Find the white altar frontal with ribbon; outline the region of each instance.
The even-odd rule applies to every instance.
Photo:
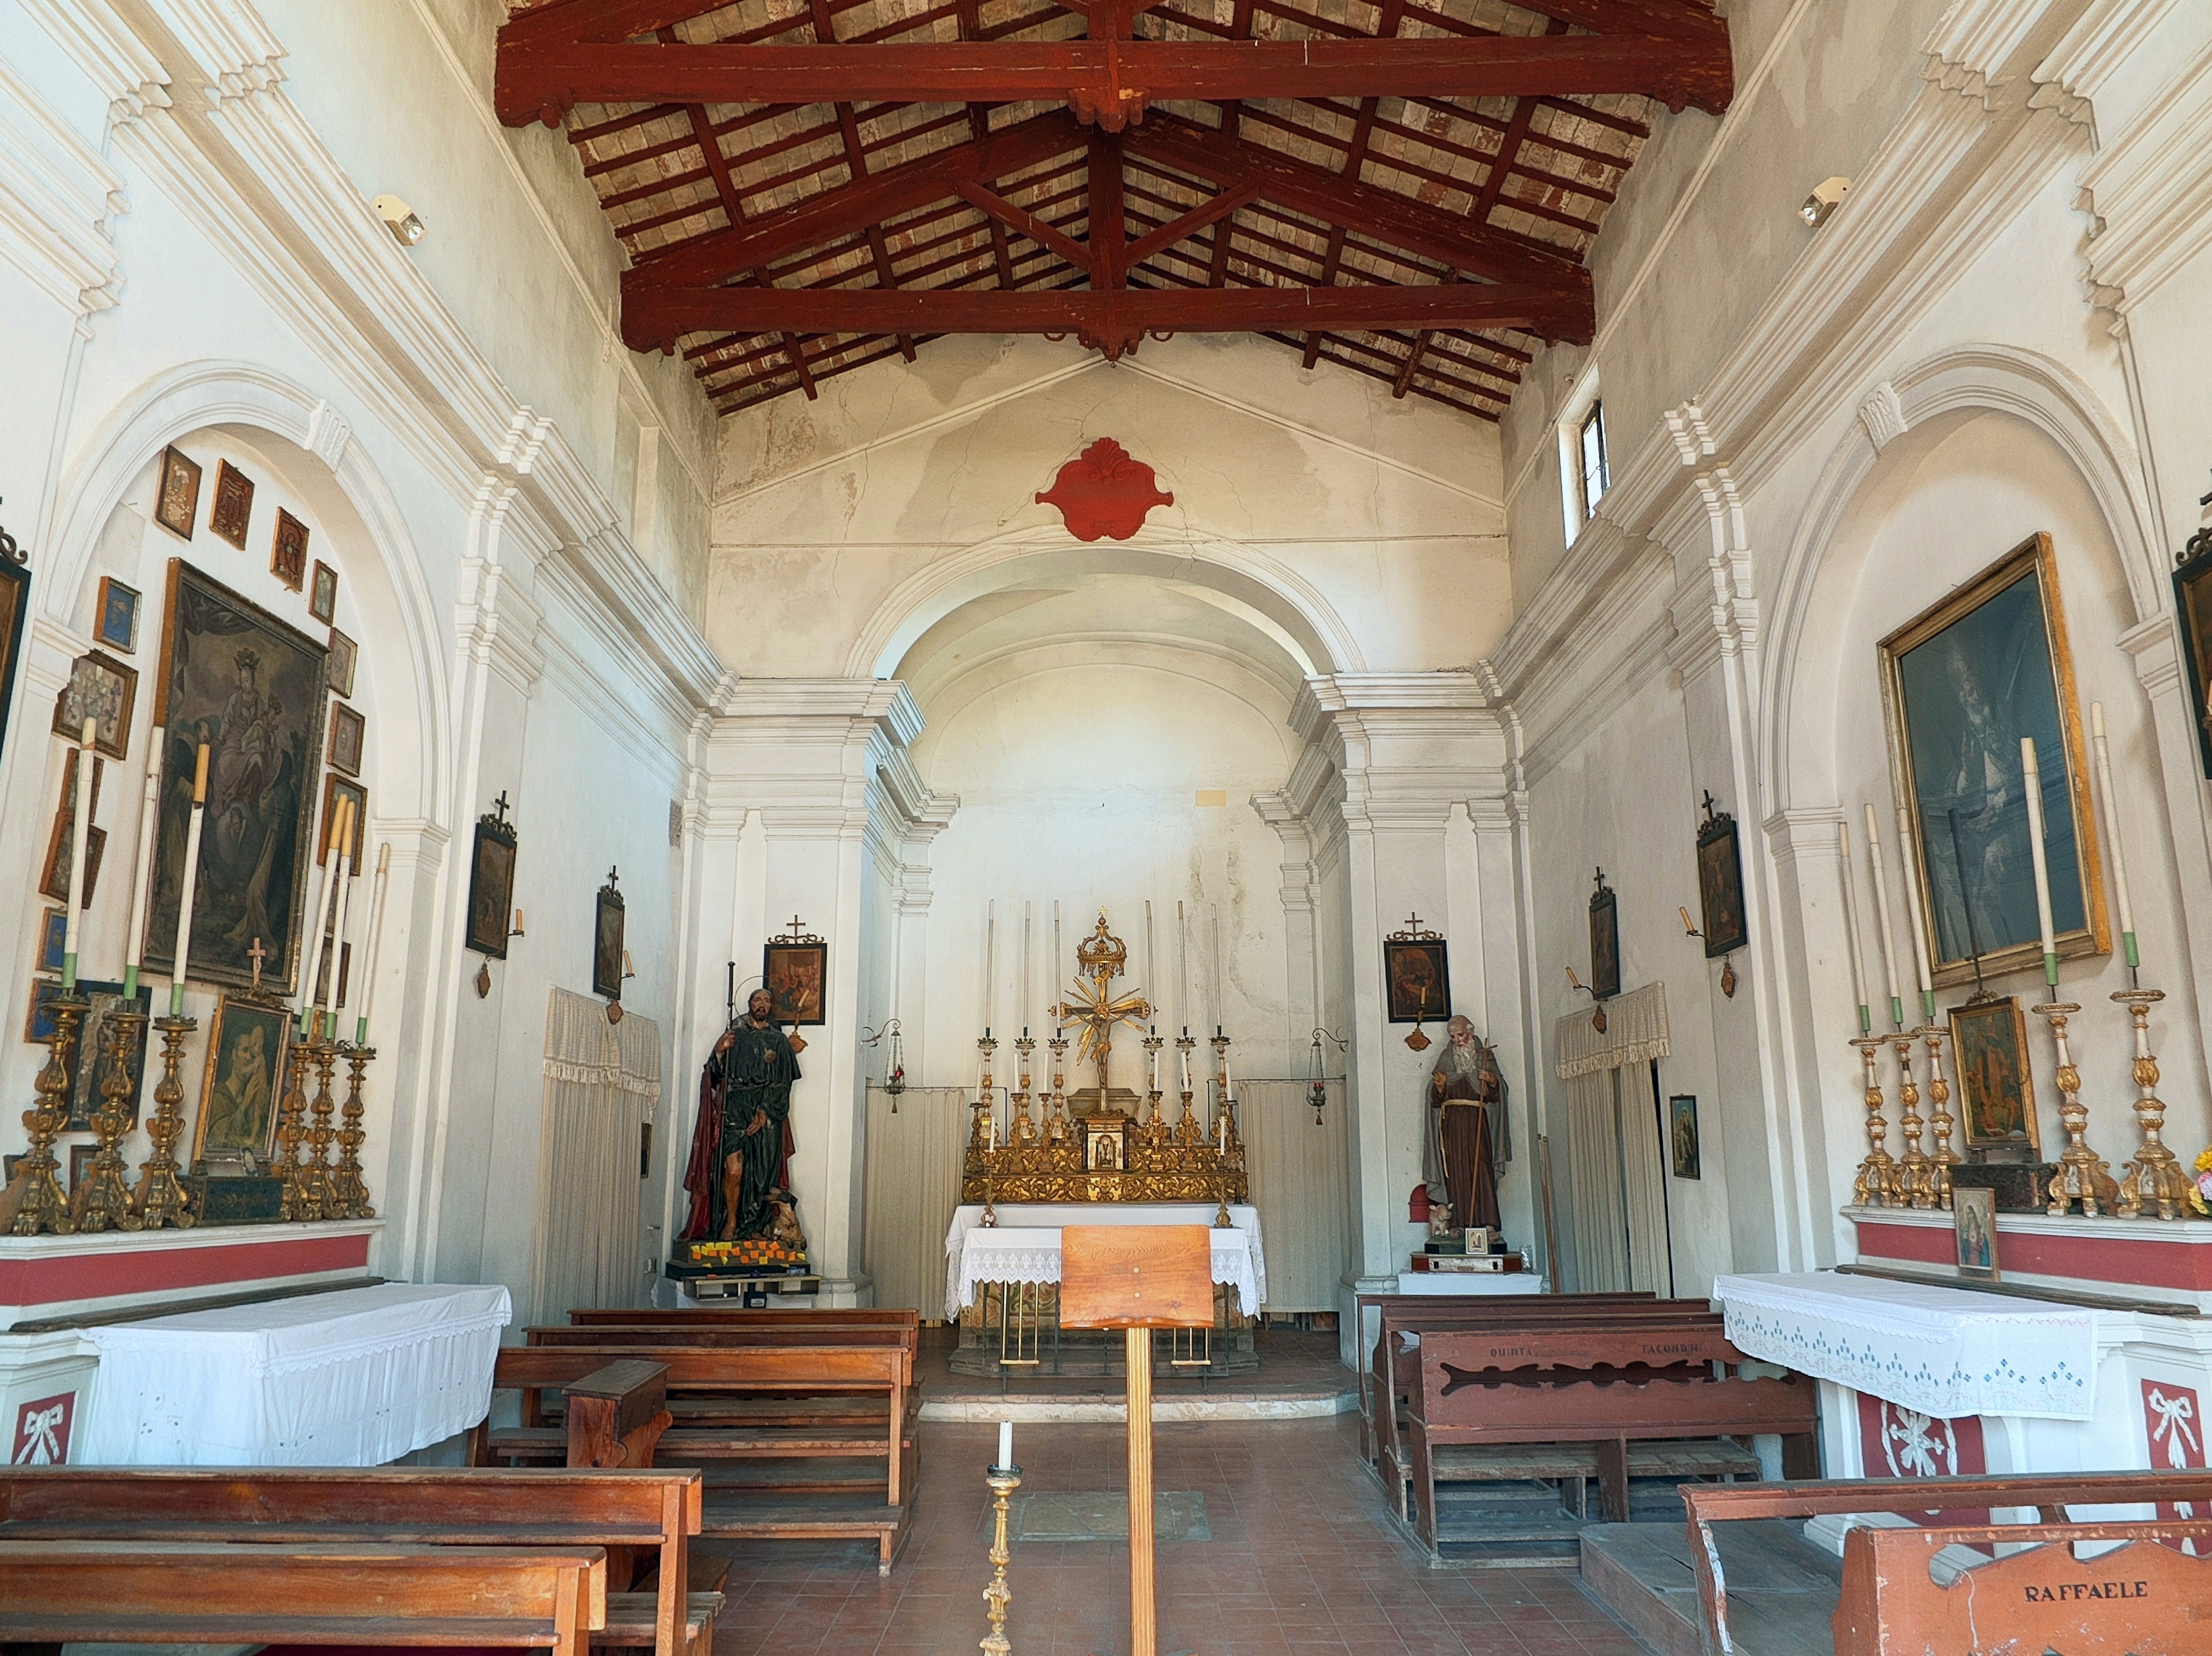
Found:
[[[997,1204],[995,1226],[983,1225],[984,1207],[965,1203],[956,1209],[946,1235],[946,1317],[957,1321],[963,1308],[975,1303],[979,1285],[989,1283],[1058,1283],[1061,1276],[1061,1232],[1067,1226],[1211,1226],[1219,1209],[1216,1203]],[[1266,1273],[1258,1212],[1252,1205],[1231,1204],[1231,1227],[1212,1233],[1212,1280],[1230,1288],[1239,1311],[1247,1317],[1256,1315],[1266,1297]]]
[[[387,1463],[470,1428],[486,1416],[501,1330],[513,1319],[506,1288],[385,1283],[84,1329],[82,1337],[99,1349],[99,1364],[72,1462],[88,1464],[368,1466]]]
[[[1727,1337],[1748,1355],[1819,1379],[1825,1476],[1877,1478],[2069,1472],[2205,1465],[2203,1416],[2212,1399],[2212,1319],[2111,1304],[2087,1304],[1864,1274],[1820,1271],[1718,1276],[1711,1294],[1724,1307]]]

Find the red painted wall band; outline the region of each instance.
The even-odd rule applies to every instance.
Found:
[[[90,1253],[49,1257],[0,1259],[0,1305],[37,1306],[160,1291],[366,1269],[370,1238],[366,1233],[344,1235],[299,1237],[264,1242],[147,1250],[122,1247]]]
[[[2056,1235],[2001,1232],[1997,1250],[2000,1269],[2045,1275],[2200,1292],[2212,1290],[2212,1246],[2088,1234]],[[1856,1228],[1862,1257],[1956,1264],[1954,1234],[1947,1227],[1899,1226],[1859,1221]]]

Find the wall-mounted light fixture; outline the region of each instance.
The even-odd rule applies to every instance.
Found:
[[[392,194],[381,194],[374,198],[373,208],[403,246],[412,247],[422,240],[427,233],[426,227],[419,216],[404,199]]]
[[[1821,181],[1799,208],[1799,216],[1809,228],[1818,228],[1825,222],[1844,199],[1851,186],[1851,180],[1837,175]]]

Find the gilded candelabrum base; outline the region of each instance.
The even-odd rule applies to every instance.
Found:
[[[146,1127],[153,1151],[141,1166],[131,1202],[143,1229],[191,1228],[198,1221],[179,1178],[180,1167],[173,1152],[184,1129],[180,1072],[185,1038],[198,1028],[197,1020],[186,1017],[155,1019],[152,1026],[161,1033],[163,1075],[155,1091],[155,1109]]]
[[[1006,1572],[1010,1558],[1008,1499],[1022,1481],[1018,1467],[993,1467],[987,1471],[987,1482],[994,1496],[994,1539],[988,1556],[994,1572],[984,1592],[989,1629],[979,1646],[987,1656],[1009,1656],[1012,1647],[1005,1631],[1007,1609],[1012,1595]]]
[[[45,1009],[56,1026],[48,1060],[33,1083],[38,1099],[21,1117],[29,1135],[29,1146],[17,1166],[16,1175],[0,1196],[0,1229],[19,1236],[74,1233],[75,1227],[65,1195],[55,1174],[58,1165],[53,1152],[54,1142],[68,1123],[69,1056],[75,1047],[79,1025],[90,1008],[88,1000],[73,995],[45,1002]]]
[[[1864,1094],[1868,1112],[1866,1131],[1869,1145],[1869,1155],[1861,1162],[1854,1178],[1854,1200],[1858,1205],[1902,1206],[1903,1202],[1898,1165],[1884,1146],[1888,1129],[1883,1112],[1884,1098],[1876,1067],[1876,1055],[1887,1043],[1885,1038],[1863,1035],[1850,1043],[1861,1054],[1864,1073]]]
[[[120,1144],[133,1123],[127,1105],[140,1079],[131,1062],[147,1020],[145,1013],[129,1008],[112,1012],[105,1020],[103,1034],[107,1074],[102,1086],[103,1104],[92,1117],[98,1144],[82,1184],[71,1192],[70,1215],[78,1233],[95,1233],[112,1229],[129,1232],[142,1229],[142,1221],[132,1207]]]
[[[335,1135],[341,1155],[329,1178],[333,1219],[354,1220],[376,1217],[365,1182],[358,1153],[367,1139],[362,1123],[366,1110],[362,1093],[367,1064],[377,1056],[374,1049],[349,1044],[343,1050],[349,1070],[348,1090],[342,1112],[342,1125]]]
[[[1914,1072],[1914,1033],[1900,1030],[1891,1038],[1900,1066],[1899,1104],[1900,1109],[1899,1129],[1903,1153],[1897,1163],[1899,1194],[1913,1209],[1926,1209],[1936,1206],[1931,1162],[1923,1148],[1922,1137],[1924,1123],[1917,1111],[1921,1096]]]
[[[2096,1216],[2101,1208],[2115,1207],[2119,1191],[2107,1165],[2086,1142],[2087,1109],[2080,1099],[2081,1076],[2071,1058],[2067,1019],[2081,1009],[2078,1003],[2045,1002],[2031,1009],[2046,1017],[2051,1026],[2057,1060],[2056,1081],[2061,1093],[2060,1122],[2068,1139],[2049,1185],[2050,1200],[2046,1210],[2051,1216],[2064,1216],[2076,1202],[2085,1216]]]
[[[1946,1210],[1953,1208],[1952,1168],[1961,1164],[1962,1158],[1950,1142],[1955,1122],[1949,1111],[1950,1089],[1942,1070],[1942,1027],[1932,1025],[1919,1031],[1928,1050],[1929,1079],[1928,1095],[1931,1106],[1929,1125],[1934,1144],[1929,1156],[1928,1184],[1936,1205]]]
[[[2156,1058],[2150,1050],[2148,1024],[2149,1008],[2165,997],[2159,990],[2130,990],[2114,993],[2110,998],[2129,1008],[2133,1022],[2135,1048],[2132,1076],[2140,1094],[2135,1106],[2142,1142],[2137,1151],[2121,1172],[2117,1209],[2123,1216],[2135,1217],[2151,1206],[2164,1221],[2183,1217],[2188,1211],[2188,1197],[2194,1181],[2161,1137],[2166,1106],[2154,1092],[2160,1075]]]
[[[279,1099],[276,1135],[277,1155],[271,1172],[282,1180],[279,1217],[287,1222],[319,1218],[319,1212],[310,1209],[311,1193],[300,1155],[307,1134],[305,1075],[310,1058],[309,1044],[304,1038],[295,1041],[289,1050],[285,1089]]]

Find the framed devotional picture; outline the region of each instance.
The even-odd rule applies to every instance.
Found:
[[[192,979],[235,989],[250,989],[257,979],[250,949],[258,937],[266,950],[261,983],[274,995],[289,994],[299,975],[299,947],[309,867],[313,860],[313,792],[320,769],[325,697],[325,647],[181,560],[170,561],[154,723],[165,731],[144,963],[155,974],[171,971],[198,746],[210,747],[208,821],[223,820],[222,832],[206,832],[197,876],[191,969]]]
[[[2057,950],[2062,958],[2101,955],[2111,947],[2075,685],[2050,537],[2039,533],[1879,644],[1894,796],[1911,802],[1907,898],[1920,904],[1937,988],[1974,980],[1977,958],[1985,977],[2039,967],[2042,957],[2021,744],[2033,739],[2037,754]]]
[[[277,1111],[293,1020],[283,1006],[245,994],[221,995],[210,1024],[206,1062],[191,1152],[194,1166],[209,1158],[251,1157],[256,1166],[267,1163],[273,1154]]]
[[[271,554],[271,573],[295,592],[304,588],[309,533],[307,527],[282,508],[276,514],[276,525]]]
[[[1674,1178],[1692,1180],[1701,1179],[1701,1149],[1697,1098],[1693,1095],[1674,1095],[1668,1100],[1668,1141],[1671,1171]]]
[[[1987,1188],[1956,1188],[1953,1193],[1956,1261],[1961,1278],[1996,1282],[2002,1277],[1997,1255],[1997,1227],[1994,1190]]]
[[[14,686],[18,675],[28,606],[27,594],[31,575],[27,567],[5,557],[0,557],[0,750],[3,750],[6,734],[9,729]]]
[[[826,1024],[826,941],[812,935],[801,933],[794,930],[764,944],[763,982],[772,1001],[771,1018],[777,1023],[814,1026]]]
[[[2179,621],[2184,677],[2187,680],[2203,775],[2212,780],[2212,528],[2200,531],[2189,540],[2173,575]]]
[[[349,705],[334,701],[331,705],[326,761],[331,767],[349,776],[358,777],[362,767],[365,746],[365,716]]]
[[[497,816],[488,813],[478,818],[471,856],[465,947],[491,958],[504,959],[507,953],[518,839],[515,827],[505,820],[506,804],[502,795]]]
[[[1595,890],[1589,904],[1591,982],[1589,987],[1595,1000],[1601,1002],[1620,995],[1621,984],[1621,973],[1617,895],[1606,883],[1601,868],[1594,875]]]
[[[1746,946],[1747,938],[1741,855],[1736,821],[1729,813],[1714,813],[1711,794],[1704,799],[1707,819],[1698,829],[1696,844],[1705,957],[1711,959],[1723,957]]]
[[[610,1001],[619,1001],[624,973],[625,902],[617,888],[617,873],[611,868],[608,883],[599,890],[596,899],[592,961],[592,993]]]
[[[1388,1021],[1395,1025],[1448,1019],[1451,1003],[1449,981],[1447,947],[1444,940],[1431,932],[1394,934],[1383,941],[1385,984],[1388,998]]]
[[[337,604],[338,581],[337,572],[330,565],[319,560],[314,563],[310,596],[310,612],[316,619],[327,624],[334,620]]]
[[[163,451],[155,521],[164,527],[185,539],[192,539],[203,476],[202,467],[172,446]]]
[[[74,741],[80,738],[84,721],[88,718],[95,723],[94,745],[100,753],[118,761],[127,758],[129,737],[138,677],[137,670],[95,649],[73,661],[70,679],[58,696],[51,732]]]
[[[1984,996],[1948,1010],[1954,1069],[1961,1093],[1960,1122],[1966,1144],[1972,1149],[2024,1149],[2040,1160],[2039,1138],[2025,1020],[2018,998]]]
[[[255,484],[226,460],[220,462],[214,502],[209,523],[213,533],[240,551],[246,550]]]
[[[100,642],[127,653],[136,650],[142,595],[137,590],[108,575],[101,576],[95,608],[94,633]]]

